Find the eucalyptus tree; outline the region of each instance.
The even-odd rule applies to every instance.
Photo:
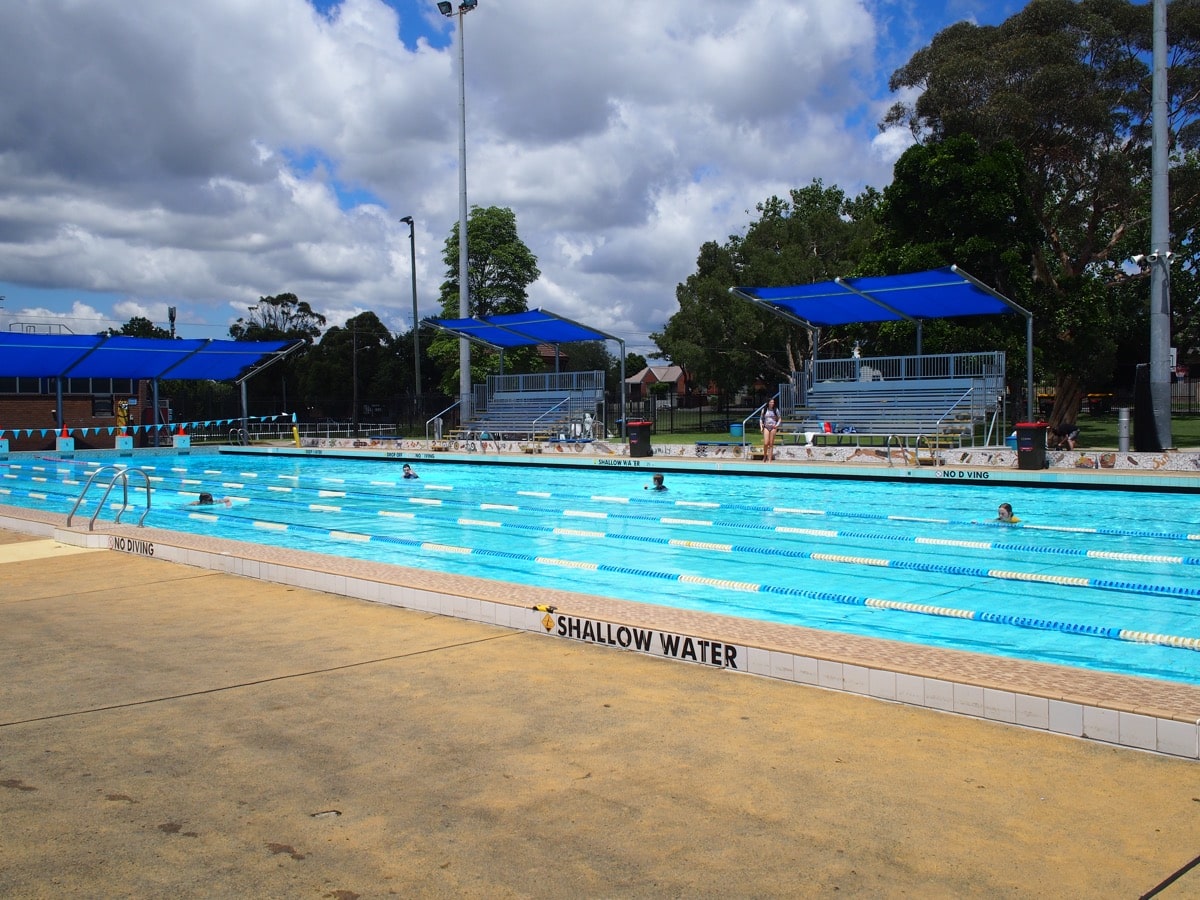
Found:
[[[652,334],[660,355],[685,368],[701,384],[715,383],[725,393],[761,381],[768,386],[789,379],[813,350],[811,333],[729,294],[730,286],[773,286],[827,280],[839,275],[853,274],[871,249],[880,194],[872,188],[851,199],[840,189],[815,180],[810,185],[790,191],[787,199],[772,197],[756,206],[757,217],[742,235],[732,235],[723,245],[711,240],[700,248],[695,272],[675,288],[679,310],[671,316],[662,331]],[[844,338],[835,332],[822,336],[824,351],[836,352]]]
[[[302,340],[311,345],[320,334],[326,323],[326,317],[314,311],[308,302],[302,300],[293,293],[285,293],[273,296],[260,297],[259,302],[248,308],[249,316],[240,317],[230,326],[229,333],[234,340]]]
[[[1027,259],[1032,276],[1030,297],[1046,368],[1056,376],[1058,402],[1051,422],[1068,415],[1081,391],[1081,380],[1098,377],[1122,351],[1121,342],[1144,312],[1149,285],[1130,273],[1129,257],[1148,248],[1150,157],[1152,6],[1120,0],[1035,0],[998,26],[978,26],[963,22],[944,30],[891,77],[891,89],[914,98],[896,103],[884,119],[884,126],[906,125],[919,143],[929,145],[961,135],[973,136],[985,152],[1010,143],[1025,161],[1027,197],[1041,232]],[[1170,3],[1170,125],[1173,164],[1178,168],[1198,146],[1200,100],[1200,10],[1195,0]],[[1196,209],[1195,195],[1174,192],[1175,211]]]

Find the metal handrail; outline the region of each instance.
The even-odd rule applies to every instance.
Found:
[[[426,440],[430,440],[430,425],[440,420],[448,413],[461,405],[461,398],[449,406],[426,421],[425,426],[425,430]],[[442,434],[439,426],[435,431],[434,440],[442,440]]]
[[[569,404],[571,398],[565,398],[541,415],[535,418],[531,424],[533,433],[536,434],[538,425],[546,418],[552,414],[550,413],[558,412],[564,404]]]
[[[130,472],[135,472],[141,475],[145,482],[146,505],[136,524],[141,528],[151,508],[151,484],[148,474],[142,469],[125,467],[114,464],[108,464],[95,470],[86,482],[67,517],[66,526],[70,528],[74,516],[98,476],[109,471],[114,475],[107,484],[105,491],[89,521],[89,531],[94,530],[95,522],[104,506],[114,486],[120,481],[123,488],[122,505],[115,518],[115,523],[120,524],[121,516],[129,509],[128,482]]]

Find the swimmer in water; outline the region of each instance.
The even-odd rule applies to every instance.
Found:
[[[214,498],[212,494],[207,492],[201,492],[198,499],[186,505],[191,506],[210,506],[220,504],[229,507],[232,505],[232,499],[228,497]]]

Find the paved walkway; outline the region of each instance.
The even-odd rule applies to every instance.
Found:
[[[711,669],[695,667],[106,551],[89,551],[0,531],[0,896],[517,897],[839,896],[844,897],[1138,897],[1152,890],[1200,854],[1200,765],[1189,762]],[[1200,895],[1199,867],[1161,891],[1164,898]]]

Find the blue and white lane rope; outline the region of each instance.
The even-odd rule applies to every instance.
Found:
[[[327,531],[313,526],[292,524],[284,527],[316,533],[334,540],[362,543],[378,543],[415,548],[433,553],[489,557],[556,567],[576,569],[691,584],[699,584],[730,591],[794,597],[877,609],[975,621],[1039,630],[1055,631],[1134,643],[1150,644],[1188,650],[1200,650],[1200,637],[1169,635],[1123,628],[1091,625],[981,610],[969,610],[854,595],[704,577],[690,574],[577,560],[567,560],[502,550],[466,547],[431,541],[339,531]]]
[[[576,536],[601,537],[624,542],[634,542],[703,550],[825,562],[837,565],[860,566],[979,579],[988,579],[1118,591],[1123,593],[1182,598],[1190,600],[1200,599],[1200,587],[1174,586],[1135,581],[1062,575],[965,565],[899,560],[876,557],[717,542],[603,531],[580,532]],[[509,522],[460,516],[454,521],[461,526],[506,529],[544,534],[566,533],[551,526],[522,522]],[[665,521],[654,517],[615,516],[597,511],[562,510],[563,517],[603,521],[611,518]],[[309,510],[338,513],[339,507],[321,504],[309,504]],[[418,515],[379,510],[381,516],[399,516],[420,521]],[[424,506],[441,506],[443,501],[424,498],[409,498]],[[707,520],[678,520],[677,524],[708,525]],[[482,508],[498,511],[498,504],[478,504]]]
[[[853,539],[952,547],[975,550],[1078,557],[1157,565],[1200,565],[1200,558],[1160,554],[1143,554],[1087,548],[1044,547],[1039,545],[936,538],[834,529],[809,529],[792,526],[729,522],[668,516],[658,517],[585,510],[561,510],[562,516],[651,522],[684,527],[712,527],[747,530],[764,530],[832,539]],[[1200,597],[1200,590],[1168,587],[1110,579],[1087,579],[969,567],[949,567],[923,563],[909,563],[860,557],[852,560],[859,564],[935,573],[1138,592],[1163,596]],[[936,520],[905,516],[887,516],[865,513],[838,513],[800,508],[770,507],[770,511],[804,515],[947,523],[952,520]],[[278,493],[316,493],[320,499],[346,498],[353,496],[344,490],[268,486],[267,490]],[[721,508],[719,503],[682,500],[655,504],[661,506],[710,509]],[[415,505],[438,506],[446,502],[440,498],[409,496],[407,501]],[[1102,529],[1061,528],[1054,526],[1024,526],[1038,530],[1104,533]],[[630,497],[590,495],[593,502],[630,504]],[[310,511],[334,513],[342,511],[340,506],[327,503],[309,503]],[[1119,531],[1124,535],[1181,537],[1175,533]],[[481,508],[493,508],[517,512],[522,510],[517,505],[480,504]],[[551,497],[550,491],[521,491],[516,494],[544,499]],[[204,484],[200,479],[180,478],[193,492]],[[35,500],[50,499],[44,490],[32,490],[26,495]],[[834,562],[850,561],[836,556],[809,555],[813,559]],[[452,486],[426,485],[426,490],[451,491]],[[227,482],[225,488],[244,487],[243,483]],[[221,470],[204,470],[207,475],[222,475]],[[321,479],[329,483],[343,483],[342,479]],[[34,465],[31,470],[41,472],[47,468]],[[546,512],[541,508],[526,508],[530,512]],[[638,503],[655,502],[636,497]],[[282,476],[295,482],[299,476]],[[768,509],[741,505],[736,508]],[[13,493],[0,487],[0,494]]]
[[[663,500],[638,496],[601,495],[595,494],[588,497],[591,501],[627,504],[647,504],[714,509],[735,509],[741,511],[872,521],[907,522],[944,525],[959,525],[981,527],[1012,527],[991,522],[983,522],[934,517],[926,517],[752,504],[721,503],[712,501],[694,501],[683,499]],[[1170,532],[1102,527],[1077,527],[1020,523],[1023,530],[1127,537],[1196,542],[1200,541],[1200,533]],[[556,494],[552,491],[516,490],[516,495],[542,499],[558,498],[563,501],[579,501],[578,494]],[[81,461],[55,457],[42,457],[46,461],[68,466],[99,467],[103,462],[92,460]],[[424,485],[423,489],[449,491],[454,489],[449,485]],[[374,481],[372,485],[398,487],[398,481]],[[274,477],[299,482],[300,475],[280,474]],[[237,472],[239,477],[257,478],[257,473]],[[205,475],[224,475],[223,470],[205,470]],[[344,479],[322,478],[318,480],[341,483]],[[1188,565],[1200,564],[1195,559],[1185,558]],[[1010,549],[1007,545],[995,545],[999,548]],[[20,468],[20,464],[13,464],[11,468]],[[171,469],[182,473],[186,469]]]
[[[810,529],[793,526],[665,516],[652,516],[618,512],[519,506],[515,504],[482,503],[478,508],[539,513],[553,512],[568,517],[648,522],[679,526],[711,527],[735,530],[768,531],[783,534],[795,534],[834,539],[849,539],[953,547],[989,552],[1033,554],[1102,559],[1139,564],[1200,566],[1200,557],[1159,554],[1145,554],[1089,548],[1053,547],[1035,544],[936,538],[868,531],[832,529]],[[471,503],[407,495],[406,502],[419,505],[442,505],[449,502],[472,507]],[[951,521],[895,516],[873,516],[869,514],[853,514],[854,518],[867,518],[940,523]],[[706,502],[678,501],[658,506],[716,509],[720,504]],[[587,498],[595,502],[628,505],[631,498],[594,495]],[[770,508],[776,512],[810,515],[831,515],[826,512],[791,508]],[[548,491],[516,491],[520,495],[546,499],[551,496]],[[1045,527],[1040,530],[1099,532],[1094,529],[1072,529]],[[1144,537],[1161,533],[1141,532],[1135,534]],[[1165,534],[1168,539],[1179,540],[1179,535]],[[433,486],[427,489],[450,490],[443,486]],[[319,496],[331,493],[319,489]],[[378,501],[377,497],[369,496],[370,501]],[[1136,533],[1121,532],[1127,536]]]
[[[963,577],[1037,583],[1189,599],[1200,599],[1200,587],[1169,586],[1135,581],[1037,573],[986,567],[899,560],[884,558],[765,547],[603,532],[604,536],[618,540],[797,559]],[[552,510],[567,518],[581,518],[599,521],[611,519],[643,521],[684,526],[711,527],[712,520],[627,515],[593,510]],[[793,529],[787,526],[742,525],[731,523],[724,527],[796,532],[825,537],[852,537],[891,540],[898,536],[830,530]],[[458,524],[553,533],[549,526],[458,517]],[[968,544],[975,549],[1001,549],[1034,552],[1040,548],[975,542],[954,541],[956,545]],[[1165,563],[1173,562],[1184,563],[1189,558],[1120,554],[1127,561]],[[407,498],[411,504],[426,507],[442,507],[448,502],[440,498],[412,496]],[[523,509],[517,506],[483,503],[477,508],[521,512],[547,512],[543,509]],[[339,513],[342,507],[326,503],[309,503],[306,508],[316,512]],[[1082,550],[1058,555],[1084,555],[1117,558],[1116,554]],[[916,543],[939,543],[942,539],[899,537],[902,541]],[[381,510],[377,514],[417,518],[413,515]],[[321,490],[317,495],[323,499],[336,492]],[[274,525],[255,525],[260,528],[279,527]]]

